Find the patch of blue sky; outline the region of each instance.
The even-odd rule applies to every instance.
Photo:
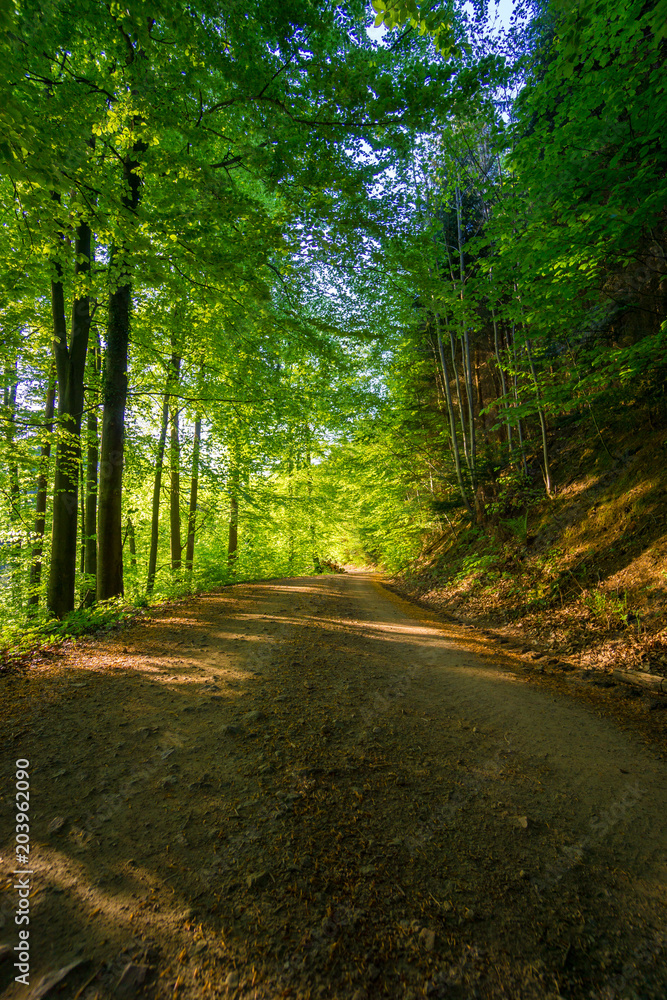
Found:
[[[489,0],[485,5],[486,13],[484,19],[487,23],[487,27],[493,32],[508,31],[517,0]],[[368,35],[373,41],[382,42],[388,30],[382,25],[377,27],[372,24],[366,29]],[[480,4],[474,4],[469,0],[460,5],[462,12],[469,18],[476,21]]]

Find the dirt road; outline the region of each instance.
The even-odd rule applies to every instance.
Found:
[[[30,987],[15,983],[14,956],[0,963],[0,989],[9,997],[28,997],[42,976],[69,969],[47,995],[80,1000],[113,997],[355,998],[511,998],[515,1000],[662,1000],[667,994],[667,780],[664,757],[588,704],[537,683],[460,629],[442,624],[390,594],[371,577],[355,574],[241,585],[162,609],[130,627],[87,641],[23,675],[0,679],[3,710],[2,901],[0,939],[13,948],[17,942],[14,843],[15,760],[30,760]]]

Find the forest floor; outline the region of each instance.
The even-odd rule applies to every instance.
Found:
[[[417,559],[390,584],[398,593],[460,624],[491,631],[497,641],[510,645],[527,662],[539,656],[543,667],[593,668],[603,673],[618,669],[664,677],[663,690],[667,687],[667,432],[622,438],[627,450],[612,459],[591,441],[574,432],[559,435],[554,442],[554,468],[559,470],[555,496],[530,500],[522,517],[509,518],[492,511],[493,517],[483,528],[460,525],[436,535]]]
[[[661,696],[624,697],[625,686],[599,686],[597,671],[554,669],[541,675],[487,634],[442,620],[390,593],[372,575],[354,574],[244,584],[151,610],[141,620],[68,646],[0,677],[0,705],[3,714],[2,899],[0,939],[15,946],[14,761],[30,760],[30,987],[15,984],[11,951],[0,964],[0,989],[7,998],[57,996],[69,1000],[226,997],[242,1000],[278,998],[507,998],[513,1000],[663,1000],[667,992],[667,712],[640,710]]]

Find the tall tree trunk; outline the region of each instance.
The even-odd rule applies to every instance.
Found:
[[[240,477],[240,473],[238,461],[238,454],[235,454],[235,466],[232,472],[230,483],[230,512],[229,529],[228,552],[228,562],[231,566],[237,560],[238,540],[238,520],[239,514],[238,491]]]
[[[470,345],[469,332],[463,312],[465,277],[465,265],[463,245],[463,238],[462,197],[458,182],[455,189],[455,199],[457,226],[457,236],[459,259],[460,300],[462,304],[462,357],[464,381],[466,391],[468,415],[469,444],[467,451],[468,463],[475,500],[477,507],[477,497],[476,490],[477,484],[475,428],[474,413],[474,398],[473,379],[470,352]]]
[[[109,266],[110,279],[116,283],[110,292],[106,351],[104,360],[103,411],[98,514],[97,599],[102,600],[123,594],[122,529],[122,494],[128,351],[130,327],[132,287],[130,266],[126,249],[113,246],[110,253]],[[124,177],[128,191],[123,198],[124,207],[134,216],[138,208],[140,197],[140,178],[136,170],[140,164],[129,155],[124,159]],[[140,152],[144,144],[134,143],[134,153]]]
[[[469,332],[466,326],[463,333],[463,348],[462,353],[463,359],[464,381],[466,390],[468,414],[470,469],[473,491],[476,491],[477,481],[476,454],[475,413],[475,402],[470,352]]]
[[[94,604],[96,593],[97,557],[97,507],[99,451],[98,418],[97,409],[99,400],[98,383],[101,372],[101,350],[98,337],[92,353],[91,376],[93,387],[90,395],[87,422],[86,489],[85,510],[85,550],[84,569],[86,584],[82,597],[82,605],[87,607]]]
[[[450,349],[452,360],[453,373],[459,417],[462,435],[462,440],[465,460],[470,473],[471,471],[471,462],[463,401],[457,365],[456,350],[456,339],[451,326],[449,330],[450,340]]]
[[[201,418],[198,414],[195,420],[192,461],[191,484],[189,506],[186,554],[186,569],[191,573],[193,569],[196,523],[199,465],[200,442],[201,436]]]
[[[492,306],[491,311],[494,333],[494,349],[497,367],[501,385],[502,396],[501,411],[505,416],[505,423],[507,434],[509,457],[511,463],[514,458],[514,451],[511,424],[509,420],[509,404],[507,400],[507,389],[504,369],[501,357],[497,322],[494,310]]]
[[[48,607],[58,617],[62,617],[74,608],[76,573],[79,467],[81,456],[81,441],[80,436],[84,390],[83,384],[90,326],[90,302],[88,293],[74,299],[73,305],[70,342],[68,347],[62,280],[52,281],[52,303],[54,330],[54,349],[58,386],[58,410],[56,460],[54,483],[51,558],[47,598]],[[75,276],[89,275],[91,259],[91,231],[87,222],[80,222],[77,228],[75,243]]]
[[[179,424],[179,411],[176,400],[172,400],[170,419],[170,541],[171,567],[174,572],[180,570],[182,562],[181,524],[180,509],[180,447]],[[174,386],[178,384],[181,361],[181,357],[174,352],[172,360]]]
[[[169,393],[165,391],[163,405],[160,432],[156,457],[156,461],[152,504],[151,527],[151,533],[148,564],[148,572],[146,590],[149,595],[153,592],[157,567],[157,560],[159,537],[159,516],[162,478],[167,431],[169,416]]]
[[[525,337],[525,349],[534,386],[538,413],[540,423],[543,454],[543,474],[546,492],[550,498],[553,494],[548,448],[546,418],[545,410],[543,405],[540,386],[532,355],[531,346],[525,319],[524,309],[515,284],[514,291],[520,306]]]
[[[546,493],[550,498],[553,494],[553,490],[550,467],[547,436],[546,417],[542,400],[540,387],[532,355],[530,341],[526,336],[525,346],[535,389],[537,405],[541,431],[543,454],[543,471]]]
[[[126,526],[126,538],[129,544],[130,560],[130,564],[133,574],[136,574],[137,567],[136,550],[136,539],[134,525],[130,516],[128,515]]]
[[[169,394],[165,391],[162,413],[162,418],[157,451],[152,506],[151,535],[148,566],[147,591],[148,595],[153,592],[157,565],[157,558],[159,535],[159,515],[162,475],[166,437],[169,414]]]
[[[488,451],[490,443],[489,438],[489,419],[488,414],[481,415],[485,408],[484,397],[482,386],[482,378],[480,374],[480,366],[479,351],[476,347],[474,355],[475,359],[474,373],[475,377],[475,389],[478,411],[485,450],[488,456]]]
[[[44,431],[41,442],[35,513],[34,532],[36,539],[33,547],[29,581],[28,605],[34,609],[39,606],[39,592],[41,583],[43,548],[48,488],[48,469],[51,450],[51,438],[55,408],[56,389],[55,368],[53,366],[46,394],[44,420]]]
[[[13,525],[18,525],[20,521],[20,490],[18,468],[15,445],[16,423],[16,401],[18,389],[17,370],[17,363],[15,360],[6,374],[7,383],[4,388],[3,397],[4,408],[6,413],[5,432],[5,437],[7,448],[7,458],[9,478],[9,497],[10,505],[9,512],[10,520]]]
[[[449,374],[441,337],[438,329],[437,339],[438,343],[438,348],[442,369],[442,378],[445,395],[450,426],[450,433],[456,474],[460,492],[465,507],[468,512],[473,513],[467,496],[463,479],[457,435],[455,417],[449,381]]]
[[[86,500],[83,462],[80,466],[80,538],[79,549],[80,553],[79,568],[80,574],[84,574],[85,568],[86,527]]]
[[[516,349],[515,332],[515,328],[513,324],[511,336],[511,348],[513,368],[513,386],[514,404],[515,408],[519,407],[520,403],[518,391],[518,361]],[[521,419],[517,419],[517,434],[523,474],[528,479],[528,471],[525,454],[523,431]]]
[[[234,492],[231,497],[230,504],[229,538],[228,545],[228,563],[233,564],[237,558],[238,542],[238,518],[239,508],[237,495]]]
[[[19,474],[15,443],[16,423],[16,399],[18,390],[17,363],[15,359],[6,373],[7,382],[4,388],[3,399],[6,416],[5,426],[6,458],[9,483],[9,517],[13,530],[10,550],[12,559],[11,581],[12,601],[19,608],[21,604],[22,588],[20,557],[22,541]]]
[[[312,491],[312,462],[310,445],[311,435],[310,425],[306,425],[306,431],[305,435],[306,443],[306,452],[305,456],[306,468],[307,502],[308,507],[309,529],[311,552],[311,556],[313,564],[314,572],[318,574],[322,572],[322,567],[316,549],[316,532],[313,514]]]

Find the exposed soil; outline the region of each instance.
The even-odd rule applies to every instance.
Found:
[[[558,434],[553,442],[558,488],[552,499],[529,500],[506,489],[503,500],[489,502],[489,521],[482,530],[460,524],[428,540],[422,553],[393,584],[403,595],[455,620],[483,629],[494,629],[500,637],[557,658],[579,668],[639,670],[667,677],[667,495],[666,432],[655,433],[641,440],[626,434],[629,449],[612,459],[578,432]]]
[[[29,758],[31,831],[30,988],[15,983],[11,956],[0,963],[0,987],[8,998],[33,996],[41,977],[72,965],[48,995],[81,1000],[112,997],[355,998],[483,998],[601,1000],[664,998],[667,993],[667,781],[664,752],[667,712],[619,708],[655,700],[589,684],[583,671],[540,676],[481,633],[441,621],[386,591],[370,575],[350,574],[242,585],[152,611],[144,620],[62,651],[58,657],[0,679],[3,714],[3,941],[15,946],[14,761]]]

